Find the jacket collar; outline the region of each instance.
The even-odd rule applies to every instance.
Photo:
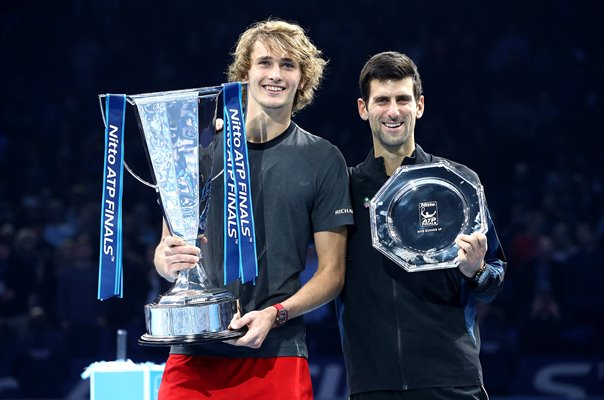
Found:
[[[375,157],[373,148],[372,148],[365,160],[358,167],[361,172],[371,177],[377,178],[378,177],[387,178],[383,157]],[[411,156],[404,158],[401,165],[412,165],[426,163],[433,160],[433,156],[425,152],[420,146],[416,144],[416,147]]]

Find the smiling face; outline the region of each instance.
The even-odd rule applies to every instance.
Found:
[[[359,114],[363,120],[369,121],[372,133],[375,156],[382,156],[386,153],[410,155],[415,148],[414,137],[414,130],[417,117],[421,118],[424,108],[424,98],[421,94],[416,101],[413,90],[413,80],[410,76],[400,80],[392,80],[380,81],[375,79],[371,80],[369,87],[369,94],[367,102],[360,98],[357,101]]]
[[[291,115],[295,97],[301,80],[301,71],[299,63],[286,54],[278,54],[268,49],[261,41],[256,41],[250,56],[251,64],[246,78],[249,84],[250,113],[262,111],[268,114],[279,113],[284,113]]]

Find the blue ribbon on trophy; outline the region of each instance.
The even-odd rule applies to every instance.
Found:
[[[225,134],[223,144],[224,158],[224,186],[225,190],[224,203],[224,283],[226,284],[240,278],[242,283],[255,280],[258,274],[255,234],[247,146],[244,114],[242,108],[242,84],[238,82],[225,84],[223,93],[224,105]]]
[[[106,95],[106,101],[107,119],[106,123],[105,136],[103,191],[101,219],[101,240],[98,291],[97,298],[103,300],[116,296],[121,298],[123,291],[122,266],[122,203],[123,171],[123,140],[126,100],[126,95]]]

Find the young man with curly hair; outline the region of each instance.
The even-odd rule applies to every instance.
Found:
[[[344,282],[346,227],[352,220],[345,161],[339,150],[326,140],[305,131],[292,121],[292,114],[310,104],[321,81],[326,61],[299,25],[278,20],[269,20],[254,24],[239,37],[228,72],[229,81],[247,81],[248,98],[246,124],[250,172],[259,272],[255,284],[236,282],[226,286],[239,299],[241,310],[230,323],[233,329],[248,328],[244,336],[225,342],[173,346],[164,373],[159,395],[160,400],[186,399],[311,399],[313,395],[307,359],[308,355],[302,315],[333,299],[340,291]],[[198,260],[199,249],[170,234],[164,226],[163,237],[155,252],[155,266],[161,276],[172,281],[181,269],[192,268]],[[301,285],[299,277],[305,266],[306,249],[310,240],[314,241],[318,257],[318,270],[306,284]]]

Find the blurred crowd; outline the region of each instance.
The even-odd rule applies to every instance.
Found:
[[[604,62],[604,19],[593,1],[560,0],[543,6],[513,1],[498,5],[475,2],[436,5],[387,3],[402,13],[366,9],[364,1],[345,7],[322,3],[320,15],[262,1],[238,13],[208,4],[166,6],[152,0],[142,9],[118,1],[66,2],[59,5],[30,1],[0,3],[0,25],[4,96],[0,96],[0,397],[61,397],[90,361],[114,359],[116,329],[129,330],[129,357],[137,361],[164,361],[167,349],[141,348],[135,341],[144,331],[143,306],[168,287],[152,268],[152,255],[161,231],[161,214],[153,191],[126,175],[124,193],[124,299],[96,301],[102,178],[103,126],[96,94],[110,92],[141,93],[222,83],[230,46],[249,23],[272,15],[300,22],[329,59],[328,74],[314,105],[293,118],[310,131],[330,140],[340,148],[351,166],[363,160],[370,146],[370,132],[356,113],[358,71],[369,56],[377,51],[395,50],[407,53],[417,62],[424,85],[427,111],[415,130],[418,142],[429,152],[462,162],[479,172],[509,263],[504,291],[494,303],[479,306],[486,383],[493,394],[508,392],[518,356],[604,356],[604,150],[598,117],[603,114]],[[339,339],[331,305],[309,319],[310,357],[339,356]],[[148,168],[137,134],[132,129],[126,151],[126,161],[140,170]],[[226,14],[229,19],[203,16]]]

